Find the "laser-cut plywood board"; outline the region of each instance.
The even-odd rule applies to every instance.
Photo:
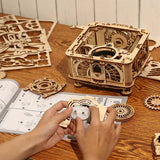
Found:
[[[50,66],[51,65],[49,52],[51,52],[51,49],[47,40],[45,29],[42,29],[38,20],[28,19],[18,19],[13,15],[7,15],[9,16],[0,17],[0,70],[12,70],[26,68],[32,68],[37,67]]]

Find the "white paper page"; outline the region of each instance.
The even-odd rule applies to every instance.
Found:
[[[13,97],[15,95],[19,88],[19,86],[17,82],[13,80],[9,79],[1,79],[0,82],[0,100],[4,102],[4,103],[6,106]]]
[[[61,100],[69,101],[72,98],[78,99],[83,98],[86,96],[90,96],[95,97],[95,99],[99,104],[104,105],[107,107],[113,104],[118,103],[126,103],[128,97],[124,97],[120,96],[121,97],[114,96],[96,95],[78,94],[72,93],[60,92],[45,99],[40,96],[42,95],[37,95],[29,91],[25,91],[21,90],[21,91],[16,99],[10,106],[3,120],[0,124],[0,131],[4,132],[21,134],[24,133],[31,131],[37,124],[41,118],[45,111]]]
[[[11,133],[16,133],[21,134],[31,131],[38,123],[42,116],[44,112],[40,112],[30,111],[14,109],[10,109],[8,112],[0,125],[0,128],[6,132]]]

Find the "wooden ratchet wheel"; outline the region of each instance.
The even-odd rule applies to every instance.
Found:
[[[160,95],[152,95],[150,96],[149,96],[144,99],[144,103],[145,107],[146,107],[153,110],[158,110],[159,112],[160,108]]]
[[[129,120],[134,114],[135,112],[134,108],[132,106],[125,104],[115,104],[110,107],[114,108],[117,112],[117,115],[115,121],[120,121],[121,122]]]

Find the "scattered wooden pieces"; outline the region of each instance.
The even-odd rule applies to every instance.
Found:
[[[151,60],[152,61],[149,61],[144,69],[140,75],[142,77],[150,78],[151,79],[160,80],[160,62]]]
[[[25,88],[24,89],[25,91],[29,90],[34,93],[37,94],[41,94],[43,98],[46,98],[57,93],[62,90],[65,85],[66,84],[59,84],[53,80],[52,79],[44,78],[42,79],[35,80],[31,83]]]
[[[0,70],[12,70],[26,68],[32,68],[37,67],[50,66],[51,65],[49,52],[51,52],[51,49],[47,40],[47,37],[44,29],[42,29],[38,20],[32,19],[17,19],[14,15],[10,15],[8,16],[0,17]]]

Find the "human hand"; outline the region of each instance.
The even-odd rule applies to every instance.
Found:
[[[71,122],[67,128],[60,127],[59,124],[63,121],[70,116],[71,113],[73,108],[71,107],[69,107],[65,110],[59,113],[59,111],[67,106],[67,102],[65,101],[60,101],[51,108],[45,112],[45,113],[34,130],[29,133],[35,136],[33,137],[37,137],[37,141],[41,142],[41,144],[37,146],[37,152],[47,149],[51,148],[52,147],[60,141],[64,136],[64,135],[69,134],[73,136],[74,135],[76,130],[74,121],[71,121]]]
[[[116,115],[116,110],[112,108],[107,108],[108,114],[106,120],[100,122],[99,109],[95,107],[90,107],[91,113],[91,122],[87,130],[84,129],[84,126],[82,121],[78,116],[76,119],[76,128],[77,132],[76,134],[76,138],[78,142],[79,147],[83,155],[83,159],[86,160],[106,160],[110,155],[112,151],[118,140],[120,133],[121,129],[121,125],[117,124],[114,123],[114,122]]]

